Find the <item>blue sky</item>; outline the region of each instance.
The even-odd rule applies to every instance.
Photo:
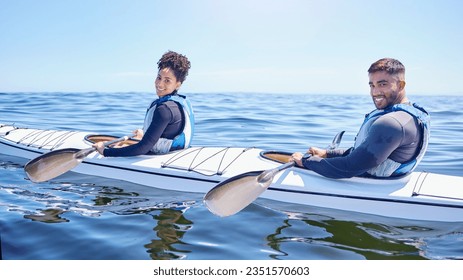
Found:
[[[463,1],[456,0],[426,1],[379,1],[371,0],[367,1],[253,0],[163,0],[81,0],[77,1],[65,0],[0,0],[0,92],[36,91],[50,91],[84,92],[93,91],[116,92],[137,91],[152,92],[157,60],[167,50],[177,51],[188,56],[192,64],[190,73],[182,88],[182,92],[240,92],[368,94],[367,69],[372,62],[382,57],[393,57],[402,61],[407,69],[407,89],[409,94],[463,94],[462,80],[463,76]]]

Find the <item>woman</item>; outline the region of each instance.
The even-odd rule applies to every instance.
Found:
[[[134,138],[141,140],[136,144],[120,148],[105,148],[103,142],[99,142],[93,145],[97,149],[99,153],[107,157],[124,156],[136,156],[150,153],[163,154],[175,150],[187,148],[190,145],[193,133],[194,118],[192,109],[189,101],[184,96],[176,93],[186,78],[191,65],[187,57],[172,51],[169,51],[162,56],[158,63],[158,73],[155,83],[155,87],[158,98],[154,100],[148,108],[145,117],[144,125],[143,129],[138,129],[134,131]]]

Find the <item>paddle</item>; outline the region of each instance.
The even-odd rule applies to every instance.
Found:
[[[207,193],[204,198],[204,203],[210,212],[222,217],[233,215],[240,211],[253,202],[262,193],[270,186],[273,181],[275,175],[284,170],[295,166],[295,162],[288,162],[275,168],[263,171],[255,171],[249,172],[232,177],[218,184]],[[341,141],[344,131],[342,131],[335,136],[332,142],[327,149],[333,149],[337,148]]]
[[[69,171],[82,162],[84,158],[96,150],[96,148],[93,147],[84,149],[69,148],[52,151],[42,155],[30,161],[25,165],[24,170],[31,181],[37,183],[46,181],[52,179]],[[129,135],[103,143],[105,147],[118,142],[126,141],[129,137]]]

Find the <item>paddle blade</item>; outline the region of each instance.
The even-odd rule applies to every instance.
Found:
[[[239,175],[226,180],[220,183],[208,192],[204,198],[204,203],[209,210],[216,215],[222,217],[233,215],[240,211],[258,198],[260,194],[264,192],[269,184],[263,185],[258,182],[258,177],[263,171],[253,171],[255,172],[250,172]]]
[[[25,165],[24,169],[27,175],[31,181],[36,183],[41,182],[47,181],[56,177],[70,170],[79,164],[82,160],[82,158],[76,158],[76,154],[81,150],[77,149],[69,148],[70,149],[65,149],[53,151],[42,155],[30,161]]]

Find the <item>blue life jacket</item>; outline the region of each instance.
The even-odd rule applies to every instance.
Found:
[[[396,111],[405,111],[416,119],[420,127],[422,134],[422,138],[417,155],[410,161],[403,163],[396,162],[389,158],[378,166],[366,172],[370,175],[376,177],[394,177],[403,175],[412,172],[416,167],[423,157],[428,145],[430,134],[430,116],[427,111],[415,103],[411,104],[397,104],[381,110],[377,109],[366,115],[365,119],[356,138],[354,148],[360,144],[366,136],[368,129],[375,120],[381,116]]]
[[[153,152],[157,154],[163,154],[168,152],[174,150],[182,149],[190,147],[190,146],[194,132],[194,116],[192,107],[189,101],[186,96],[180,95],[175,91],[173,94],[167,95],[157,99],[152,102],[150,106],[147,110],[145,117],[144,126],[143,130],[146,132],[151,123],[153,118],[154,112],[159,105],[165,102],[169,101],[173,101],[181,105],[185,119],[184,122],[184,126],[182,132],[173,139],[161,138],[158,140],[151,150]]]

